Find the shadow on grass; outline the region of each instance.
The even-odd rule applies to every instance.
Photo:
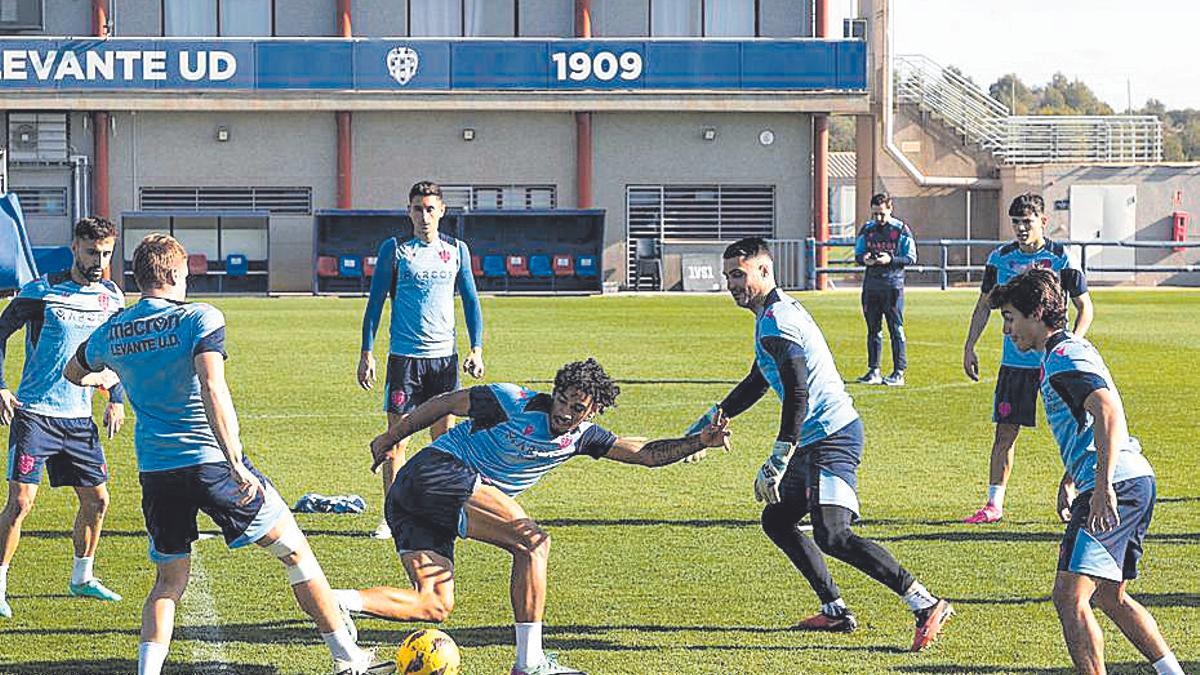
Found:
[[[1023,667],[1007,665],[973,665],[966,667],[959,665],[931,665],[904,665],[896,667],[897,671],[906,673],[959,674],[965,672],[988,674],[993,673],[1001,673],[1017,675],[1072,675],[1075,671],[1070,668],[1049,668]],[[1149,665],[1143,662],[1107,664],[1107,672],[1116,675],[1146,674]],[[1200,672],[1200,661],[1180,662],[1184,672]],[[1063,659],[1068,658],[1064,649]]]
[[[1200,608],[1200,593],[1135,593],[1130,594],[1135,600],[1148,607],[1185,607]]]
[[[1049,603],[1052,598],[1048,595],[1043,596],[1010,598],[983,598],[975,597],[971,598],[953,597],[951,598],[954,604],[973,605],[1025,605]]]
[[[12,675],[46,675],[52,673],[56,675],[102,675],[115,674],[126,675],[137,671],[137,662],[124,659],[36,661],[0,665],[4,673]],[[181,663],[173,664],[168,662],[163,671],[165,675],[180,674],[184,673],[202,675],[221,673],[227,673],[241,675],[275,675],[280,672],[272,666],[207,662],[185,664]]]

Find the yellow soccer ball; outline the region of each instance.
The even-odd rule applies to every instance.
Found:
[[[401,644],[396,654],[396,673],[408,675],[460,675],[460,655],[457,646],[451,637],[442,631],[434,629],[422,629],[409,634]]]

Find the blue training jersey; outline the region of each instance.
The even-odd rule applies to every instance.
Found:
[[[882,225],[871,219],[861,227],[855,242],[855,259],[858,264],[865,264],[865,254],[885,252],[892,255],[892,261],[886,265],[866,266],[863,281],[864,288],[902,288],[905,280],[905,267],[917,263],[916,245],[910,228],[900,220],[889,217]]]
[[[859,418],[820,328],[800,303],[776,288],[771,293],[757,315],[755,330],[755,344],[756,364],[767,384],[786,404],[787,392],[780,370],[780,364],[790,360],[803,362],[806,373],[804,387],[807,391],[807,410],[800,426],[798,442],[801,447],[819,441]]]
[[[135,446],[139,472],[161,471],[226,460],[206,417],[193,357],[209,350],[226,356],[224,344],[225,321],[221,312],[209,304],[180,302],[161,298],[145,297],[103,325],[81,346],[77,354],[82,365],[93,372],[109,367],[121,377],[136,415]]]
[[[1064,245],[1047,239],[1041,249],[1032,253],[1024,253],[1015,241],[993,250],[987,260],[981,286],[982,293],[989,293],[994,287],[1007,283],[1020,274],[1034,267],[1046,269],[1059,273],[1062,286],[1070,298],[1075,298],[1087,292],[1086,281],[1079,265],[1067,251]],[[1008,336],[1002,336],[1003,348],[1001,365],[1010,367],[1036,369],[1041,365],[1042,355],[1037,350],[1021,351]]]
[[[584,422],[574,431],[558,436],[551,434],[550,427],[551,396],[512,384],[492,384],[472,387],[469,391],[471,401],[469,419],[458,424],[432,442],[433,447],[455,456],[479,473],[483,483],[493,485],[510,497],[514,497],[532,486],[546,473],[576,455],[585,455],[597,458],[605,456],[617,440],[614,434],[596,424]]]
[[[0,315],[0,388],[8,388],[3,378],[2,367],[6,343],[12,333],[24,326],[26,330],[26,356],[20,384],[16,395],[24,411],[50,417],[67,418],[91,417],[93,387],[78,387],[63,377],[63,369],[81,343],[99,326],[124,307],[124,295],[113,282],[106,280],[81,286],[70,278],[69,272],[36,279],[25,285]]]
[[[441,233],[432,244],[415,237],[400,243],[393,237],[383,242],[378,252],[377,264],[363,321],[362,351],[371,351],[386,297],[392,295],[389,354],[425,358],[447,357],[455,353],[454,293],[457,288],[462,298],[471,347],[482,345],[482,316],[466,243]]]
[[[1042,368],[1040,387],[1048,420],[1060,450],[1065,467],[1080,492],[1094,488],[1097,465],[1093,417],[1084,407],[1084,402],[1091,393],[1099,389],[1107,389],[1119,399],[1119,394],[1108,370],[1098,351],[1087,341],[1063,331],[1052,335],[1046,346]],[[1113,483],[1143,476],[1153,475],[1152,467],[1142,454],[1139,442],[1131,436],[1119,450],[1114,460],[1115,466]]]

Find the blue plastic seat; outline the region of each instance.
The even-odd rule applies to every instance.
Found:
[[[539,278],[550,278],[554,276],[554,271],[551,265],[550,257],[546,255],[534,255],[529,257],[529,270],[532,277]]]
[[[362,273],[361,260],[356,256],[348,256],[344,255],[339,257],[338,266],[339,276],[350,278],[362,278]]]
[[[591,255],[585,255],[583,256],[578,256],[576,260],[575,272],[578,277],[598,277],[598,271],[596,257]]]
[[[499,255],[488,255],[483,258],[482,268],[485,278],[503,278],[507,277],[507,273],[505,261],[505,256]]]
[[[226,255],[226,275],[229,277],[242,277],[247,275],[248,271],[248,261],[245,255],[236,253]]]

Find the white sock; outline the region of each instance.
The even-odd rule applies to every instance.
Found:
[[[542,622],[521,623],[517,622],[515,626],[516,640],[516,669],[523,670],[539,665],[545,660],[542,644]]]
[[[141,642],[138,648],[138,675],[160,675],[164,663],[168,655],[169,645],[155,642]]]
[[[7,577],[9,565],[5,564],[0,566],[0,599],[6,599]]]
[[[78,585],[82,584],[94,578],[93,568],[94,562],[94,557],[88,556],[86,557],[74,557],[73,569],[71,579],[71,584]]]
[[[1153,666],[1157,675],[1185,675],[1180,664],[1172,652],[1168,651],[1163,657],[1153,663]]]
[[[914,582],[905,593],[903,596],[904,601],[912,611],[916,612],[933,606],[937,603],[937,599],[932,596],[920,582]]]
[[[1005,493],[1005,485],[989,485],[988,492],[988,504],[995,506],[999,510],[1003,511],[1003,505]]]
[[[827,616],[835,617],[843,615],[847,610],[847,606],[842,598],[840,597],[830,602],[822,604],[821,612]]]
[[[361,594],[358,590],[350,589],[335,589],[333,594],[338,604],[352,612],[357,613],[363,612],[363,602]]]
[[[321,633],[321,636],[329,649],[333,658],[343,661],[352,661],[359,651],[345,626],[331,633]]]

